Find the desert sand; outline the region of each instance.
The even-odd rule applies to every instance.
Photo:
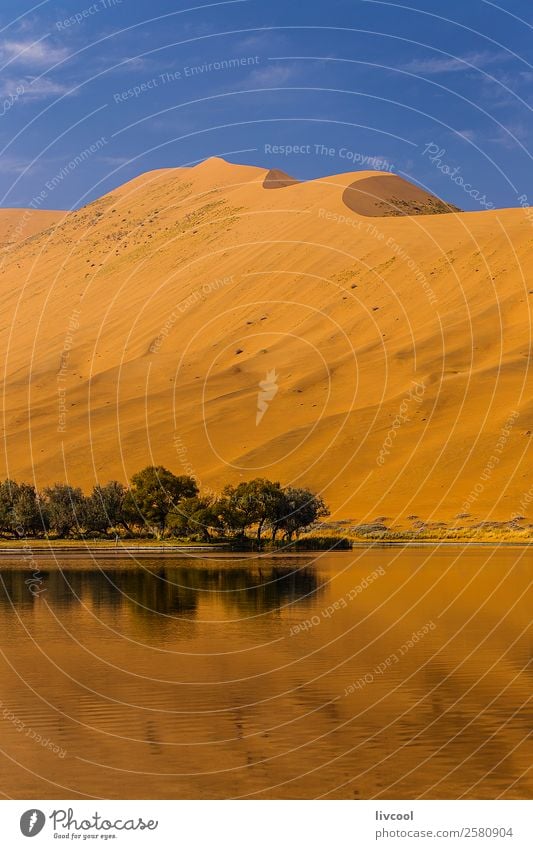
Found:
[[[0,264],[3,442],[1,475],[34,482],[39,487],[60,479],[89,488],[111,478],[125,480],[148,463],[164,464],[178,474],[193,474],[206,490],[259,475],[321,491],[336,517],[367,521],[383,516],[397,521],[411,515],[447,521],[459,515],[503,521],[528,512],[533,424],[530,377],[533,230],[523,209],[459,213],[401,178],[378,172],[352,172],[301,183],[282,173],[210,159],[193,168],[165,169],[144,174],[85,207],[70,213],[35,213],[14,233],[23,211],[3,210],[0,215],[1,260]],[[260,392],[267,411],[257,417]]]
[[[64,211],[13,208],[1,208],[0,213],[0,244],[3,249],[16,244],[44,231],[61,220],[65,215]]]

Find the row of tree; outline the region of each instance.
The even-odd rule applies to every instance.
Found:
[[[329,512],[322,499],[308,489],[289,487],[261,478],[224,488],[219,497],[201,495],[194,479],[188,476],[178,476],[161,466],[149,466],[133,476],[128,487],[116,481],[96,486],[88,497],[78,488],[61,482],[40,491],[30,484],[6,480],[0,484],[0,535],[20,538],[50,534],[57,537],[116,534],[170,536],[190,538],[208,542],[217,537],[228,536],[244,540],[252,532],[259,544],[268,531],[274,541],[280,537],[289,541]]]

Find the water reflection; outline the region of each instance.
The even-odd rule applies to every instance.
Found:
[[[255,566],[233,566],[177,567],[156,561],[155,564],[144,562],[141,568],[127,565],[120,567],[114,566],[97,569],[83,567],[33,571],[15,569],[0,573],[0,608],[2,612],[16,609],[19,613],[38,604],[41,598],[59,610],[82,604],[89,604],[94,611],[130,609],[139,617],[194,617],[202,594],[213,594],[225,607],[243,615],[252,615],[276,610],[290,603],[307,602],[321,590],[316,570],[308,566],[298,567],[295,563]]]
[[[527,604],[531,555],[519,549],[411,550],[371,549],[310,558],[146,558],[136,564],[123,558],[38,560],[39,573],[21,569],[21,561],[0,562],[0,728],[0,780],[5,794],[18,799],[87,797],[122,798],[419,798],[527,798],[531,791],[528,777],[531,681],[528,673],[530,608]],[[61,758],[37,739],[50,741],[67,754]]]

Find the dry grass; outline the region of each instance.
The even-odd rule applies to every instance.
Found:
[[[337,537],[341,531],[345,537],[355,543],[370,542],[396,543],[407,542],[429,542],[452,541],[478,543],[511,543],[528,544],[533,541],[533,526],[508,523],[485,522],[475,524],[456,526],[444,523],[435,523],[415,528],[392,526],[388,527],[378,522],[358,527],[365,530],[356,531],[356,527],[336,524],[322,525],[305,536],[312,537],[316,535],[322,537],[330,536]]]

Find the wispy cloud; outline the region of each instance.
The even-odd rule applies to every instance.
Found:
[[[511,122],[506,124],[505,128],[499,128],[497,134],[488,140],[508,150],[519,150],[519,142],[527,143],[531,135],[527,127],[521,122]]]
[[[0,60],[4,62],[23,64],[27,66],[38,67],[50,67],[66,59],[69,54],[68,49],[52,45],[48,40],[43,40],[33,41],[29,39],[20,39],[18,40],[6,40],[0,41]]]
[[[475,131],[471,129],[456,130],[456,135],[468,141],[473,142],[478,137]]]
[[[26,170],[30,161],[16,156],[11,156],[4,153],[0,158],[0,173],[15,174],[20,174]]]
[[[263,56],[271,54],[272,52],[279,51],[285,48],[289,43],[286,35],[282,32],[270,30],[260,32],[247,35],[243,37],[240,35],[235,44],[237,51],[244,54],[252,52],[258,52]]]
[[[0,78],[0,96],[17,100],[21,99],[34,101],[62,95],[68,93],[71,87],[55,81],[43,76],[39,77],[26,76],[24,77],[12,78],[6,77]]]
[[[436,74],[462,72],[472,70],[472,67],[476,69],[480,69],[499,62],[507,58],[506,54],[499,52],[495,53],[485,52],[467,54],[461,57],[433,57],[426,59],[415,59],[399,67],[403,70],[406,70],[412,73],[429,74],[429,75]]]
[[[113,166],[121,167],[133,164],[133,157],[125,156],[100,156],[99,161],[107,164]]]
[[[499,73],[497,81],[483,77],[481,80],[476,93],[479,101],[489,106],[491,110],[496,109],[517,107],[520,101],[516,83],[517,79],[511,75]]]
[[[273,64],[255,69],[247,76],[246,83],[261,87],[273,87],[280,86],[290,81],[297,75],[298,71],[296,67],[288,65],[277,64]]]
[[[161,65],[158,61],[136,56],[131,57],[125,56],[124,57],[108,55],[101,53],[95,58],[91,57],[91,73],[97,73],[106,72],[106,74],[135,73],[143,72],[157,74],[161,69]]]

